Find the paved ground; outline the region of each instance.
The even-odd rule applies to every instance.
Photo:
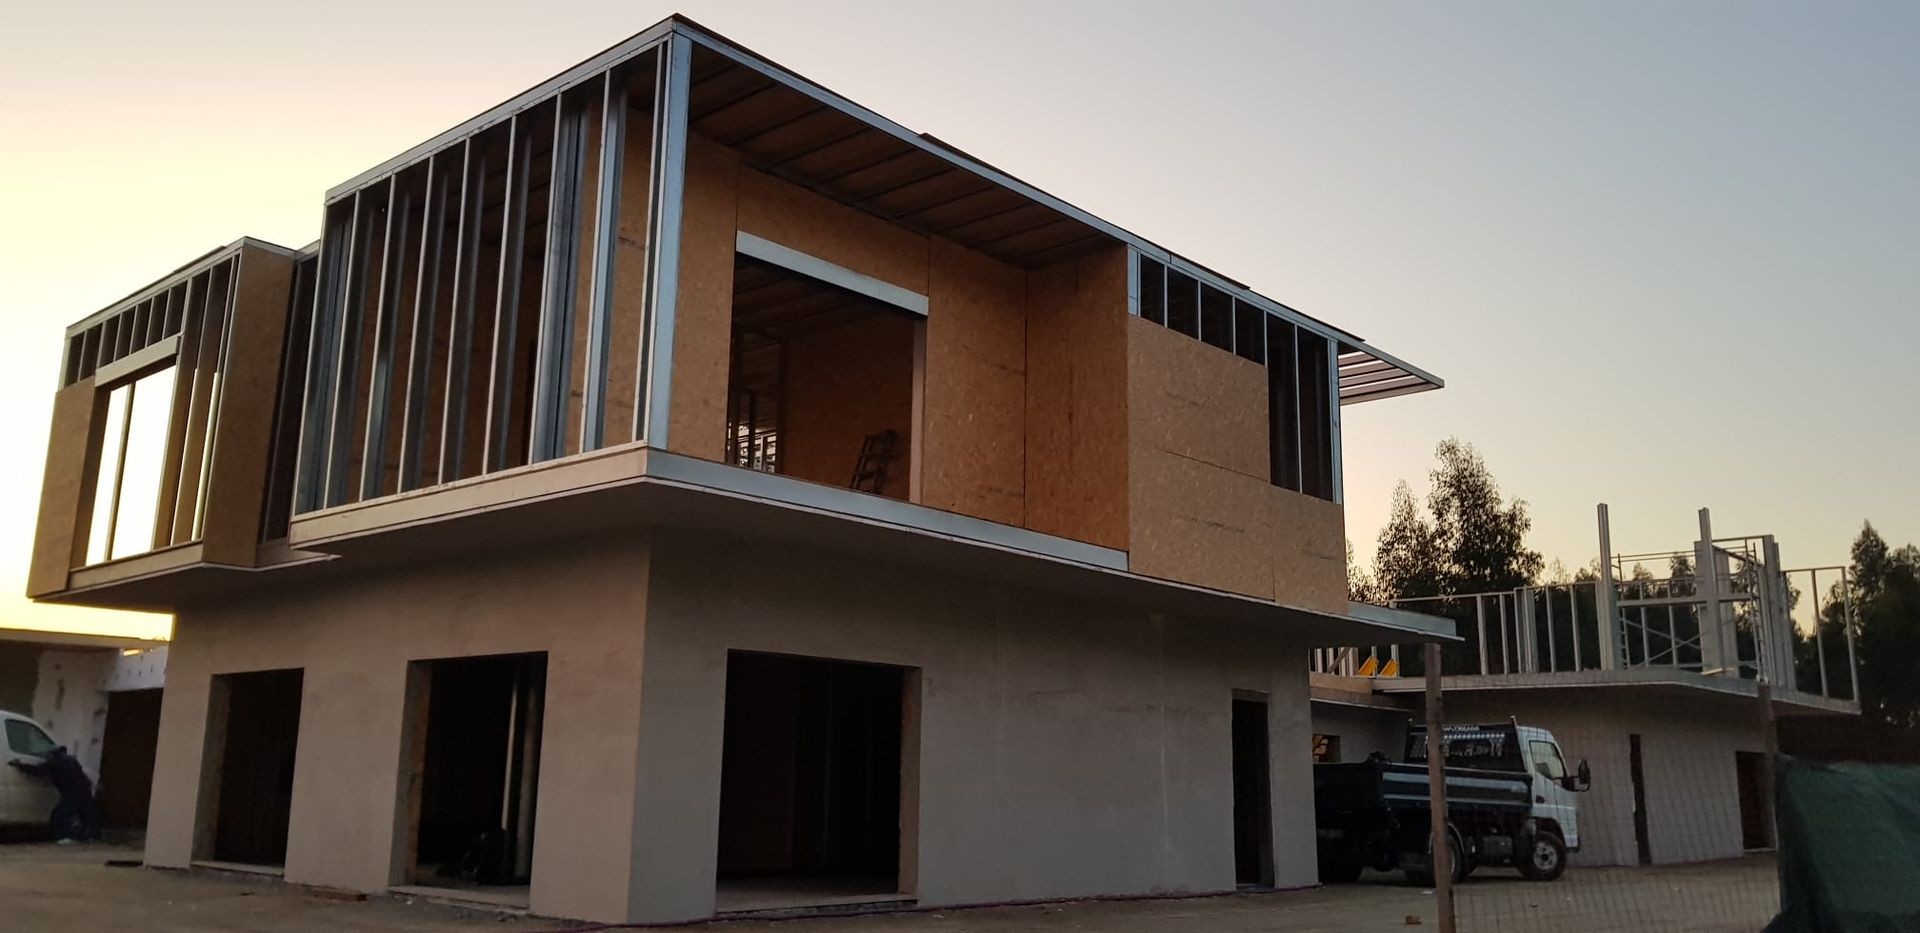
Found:
[[[137,929],[154,931],[243,930],[325,931],[564,930],[557,922],[384,898],[345,901],[276,882],[109,866],[109,859],[138,859],[138,851],[125,846],[0,845],[0,924],[9,930]],[[1410,917],[1423,928],[1433,928],[1433,896],[1387,876],[1371,877],[1360,884],[1289,893],[1164,900],[1107,901],[777,921],[745,921],[681,928],[726,933],[739,930],[811,933],[846,930],[855,933],[1060,933],[1066,931],[1233,933],[1283,929],[1297,933],[1408,930]],[[1578,930],[1582,933],[1624,933],[1653,930],[1745,933],[1759,929],[1772,916],[1772,863],[1764,858],[1667,869],[1575,869],[1556,884],[1521,883],[1509,870],[1478,873],[1461,891],[1461,932]]]

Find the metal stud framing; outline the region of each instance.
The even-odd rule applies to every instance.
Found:
[[[439,145],[333,196],[321,249],[315,326],[310,342],[296,493],[296,515],[605,447],[614,354],[631,354],[639,373],[619,409],[633,411],[633,437],[664,444],[686,144],[691,42],[665,32],[655,44],[608,60],[601,69],[549,86],[514,110],[437,141]],[[616,290],[624,166],[629,157],[647,158],[646,241],[643,264],[627,271],[645,278]],[[636,111],[651,111],[651,153],[628,153],[628,122]],[[617,338],[617,319],[630,314],[639,333]],[[638,308],[615,309],[616,294],[640,295]],[[652,101],[639,78],[652,76]]]

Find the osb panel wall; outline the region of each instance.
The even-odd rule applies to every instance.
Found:
[[[951,243],[907,230],[743,165],[733,151],[696,136],[689,146],[669,447],[677,452],[719,461],[723,457],[734,234],[736,229],[928,296],[920,435],[920,502],[929,506],[1116,548],[1127,547],[1126,250],[1119,245],[1030,274]],[[789,401],[787,471],[824,482],[846,484],[866,428],[841,424],[818,451],[803,441],[806,414]],[[907,495],[910,409],[896,419],[902,447],[889,495]],[[796,362],[823,345],[795,348],[788,379],[797,393],[808,377]],[[910,369],[913,354],[910,334],[904,350],[869,348]],[[826,377],[844,381],[861,369],[844,367]]]
[[[1347,603],[1344,509],[1338,504],[1269,484],[1267,517],[1272,524],[1272,569],[1274,597],[1283,604],[1345,614]]]
[[[909,491],[906,454],[911,443],[914,320],[904,315],[878,314],[872,317],[794,339],[787,349],[788,387],[786,401],[786,426],[779,455],[781,474],[842,487],[850,481],[865,437],[889,429],[899,434],[882,494],[904,501]]]
[[[1117,549],[1129,548],[1127,328],[1127,250],[1117,244],[1079,258],[1029,273],[1028,280],[1025,494],[1027,528]]]
[[[740,170],[738,229],[843,267],[922,294],[928,294],[929,238],[752,169]]]
[[[736,232],[737,187],[741,173],[736,153],[695,135],[689,141],[682,224],[679,294],[675,317],[675,342],[668,447],[675,452],[717,461],[724,458],[726,409],[730,360],[731,314]]]
[[[285,255],[247,245],[240,255],[226,369],[219,402],[216,448],[210,460],[203,541],[203,558],[210,562],[250,565],[256,563],[279,385],[293,261]]]
[[[943,240],[932,240],[926,349],[920,504],[1013,525],[1023,525],[1026,471],[1026,276],[1018,269]]]
[[[1130,567],[1134,572],[1278,601],[1285,604],[1342,613],[1345,606],[1343,513],[1339,506],[1271,486],[1267,449],[1267,375],[1264,367],[1140,319],[1128,319]]]
[[[91,443],[93,436],[102,430],[104,405],[96,406],[94,380],[90,377],[58,390],[55,394],[49,442],[27,589],[29,596],[38,596],[66,589],[70,568],[79,561],[84,540],[78,529],[91,523],[92,479],[97,472],[99,445]]]

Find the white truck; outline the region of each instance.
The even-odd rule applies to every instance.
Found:
[[[0,825],[47,825],[53,810],[59,799],[59,794],[48,780],[34,776],[9,765],[0,765]],[[41,725],[24,715],[0,710],[0,738],[4,738],[4,749],[0,751],[0,760],[42,764],[47,754],[57,745]]]
[[[1482,865],[1511,865],[1530,880],[1554,880],[1564,872],[1567,852],[1580,846],[1576,795],[1591,787],[1591,773],[1584,759],[1570,772],[1555,737],[1543,728],[1508,724],[1445,726],[1447,819],[1453,875],[1457,881]],[[1321,877],[1324,882],[1353,882],[1363,868],[1404,871],[1415,883],[1433,883],[1426,728],[1409,726],[1403,760],[1395,763],[1379,756],[1364,762],[1316,765],[1314,769],[1316,830]]]

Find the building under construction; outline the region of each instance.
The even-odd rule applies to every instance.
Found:
[[[1344,582],[1341,407],[1439,387],[1441,381],[1361,340],[870,111],[684,19],[667,20],[325,192],[318,243],[299,250],[243,239],[192,261],[67,331],[30,582],[35,599],[176,614],[145,844],[148,864],[251,870],[336,889],[415,892],[603,921],[667,921],[822,905],[962,903],[1306,885],[1316,880],[1309,780],[1311,650],[1454,637],[1446,621],[1348,604]]]

